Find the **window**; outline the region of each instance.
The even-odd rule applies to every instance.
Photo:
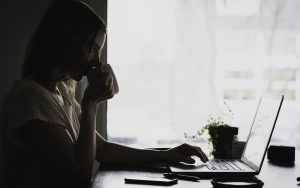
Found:
[[[108,135],[111,140],[128,144],[138,144],[143,147],[147,146],[153,147],[160,144],[172,144],[184,141],[184,133],[193,134],[203,126],[210,115],[217,116],[223,112],[223,103],[225,99],[235,114],[231,125],[239,127],[239,136],[241,140],[245,139],[249,131],[259,98],[263,93],[278,92],[284,92],[285,99],[273,137],[273,142],[289,145],[296,145],[300,143],[296,135],[300,133],[300,119],[299,46],[300,42],[299,38],[300,24],[294,17],[300,14],[295,7],[299,6],[300,2],[291,0],[276,2],[268,2],[257,0],[248,0],[247,7],[235,0],[196,1],[190,0],[166,0],[162,1],[154,0],[109,0],[108,5],[108,61],[113,67],[119,82],[120,93],[108,102]]]

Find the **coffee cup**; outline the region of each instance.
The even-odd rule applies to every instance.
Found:
[[[104,64],[103,67],[103,71],[111,72],[109,73],[112,75],[113,79],[114,93],[115,94],[117,94],[119,92],[119,88],[117,80],[113,70],[110,64]]]

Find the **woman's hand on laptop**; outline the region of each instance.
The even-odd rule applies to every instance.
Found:
[[[203,162],[207,162],[208,160],[207,156],[206,155],[201,149],[200,147],[194,146],[187,144],[182,144],[182,145],[166,150],[166,162],[171,163],[177,163],[182,162],[186,163],[191,164],[195,163],[195,161],[192,157],[192,156],[196,156],[200,158]]]

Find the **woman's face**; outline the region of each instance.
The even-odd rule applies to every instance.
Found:
[[[83,80],[82,79],[82,77],[87,75],[88,71],[92,68],[95,67],[99,67],[101,66],[101,62],[100,59],[102,50],[105,43],[106,38],[106,34],[104,31],[100,30],[99,30],[96,35],[95,40],[91,43],[93,44],[89,44],[84,48],[85,53],[88,53],[88,58],[87,62],[81,62],[74,64],[69,72],[69,76],[73,79],[77,81]]]

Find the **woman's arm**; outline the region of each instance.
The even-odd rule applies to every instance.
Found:
[[[141,149],[133,148],[118,144],[114,143],[108,142],[104,139],[95,131],[96,137],[96,160],[103,163],[118,164],[127,164],[134,165],[154,163],[175,163],[179,162],[194,163],[194,159],[190,157],[194,155],[199,157],[203,161],[208,161],[206,156],[199,147],[192,146],[187,144],[183,144],[177,147],[164,151]],[[107,83],[106,92],[100,91],[98,85],[106,85],[102,83],[95,84],[99,78],[99,69],[93,69],[88,76],[89,81],[89,85],[84,95],[90,96],[98,101],[103,101],[103,99],[107,99],[112,98],[114,94],[113,89],[112,77],[109,72],[103,74],[108,74],[106,79],[101,81]],[[83,113],[79,117],[81,120],[83,117]]]
[[[82,166],[81,170],[84,172],[84,176],[88,178],[89,179],[91,179],[92,175],[92,171],[96,153],[96,137],[95,133],[96,127],[96,116],[98,104],[95,103],[88,100],[83,100],[82,103],[82,110],[80,128],[78,138],[75,144],[75,150],[77,157],[78,161]]]
[[[99,162],[104,163],[115,164],[134,165],[160,162],[164,161],[165,156],[165,152],[149,150],[132,148],[126,146],[113,143],[105,141],[97,131],[97,138],[96,136],[97,146],[96,158]]]
[[[96,158],[99,162],[113,164],[134,165],[138,165],[156,163],[177,163],[179,162],[192,163],[196,162],[190,156],[198,156],[201,160],[206,162],[208,160],[206,156],[199,147],[192,146],[187,144],[183,144],[177,147],[163,151],[159,150],[153,150],[141,149],[133,148],[118,144],[105,141],[100,135],[101,134],[97,133],[96,140],[97,145]]]

